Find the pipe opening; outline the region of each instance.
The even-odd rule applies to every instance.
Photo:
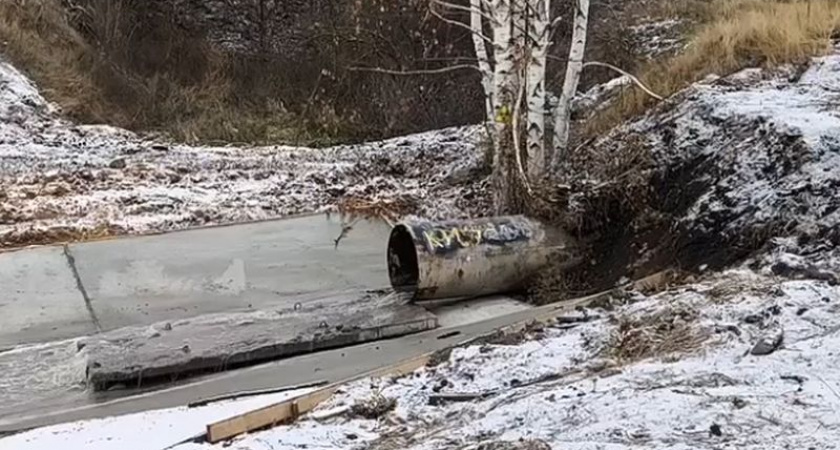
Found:
[[[418,257],[413,238],[411,233],[405,225],[397,225],[392,230],[389,238],[388,247],[388,268],[391,284],[395,291],[416,293],[419,279],[419,272]]]

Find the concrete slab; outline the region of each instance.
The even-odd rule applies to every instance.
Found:
[[[194,402],[242,392],[277,388],[302,384],[316,380],[333,382],[420,355],[426,352],[440,350],[452,345],[491,333],[501,327],[535,318],[551,312],[563,313],[565,306],[547,305],[456,327],[442,328],[391,339],[293,357],[253,367],[231,371],[182,382],[163,388],[125,397],[127,391],[92,393],[84,398],[65,393],[65,400],[61,405],[51,402],[33,402],[23,405],[5,402],[4,394],[0,390],[0,433],[9,432],[59,423],[99,418],[148,410],[181,406]],[[569,306],[569,310],[586,300],[578,299]]]
[[[88,356],[87,374],[88,384],[96,389],[108,389],[117,384],[135,387],[151,381],[171,381],[172,377],[182,378],[202,372],[218,372],[239,366],[278,358],[429,330],[437,327],[437,318],[422,307],[411,304],[406,294],[372,293],[361,295],[346,295],[306,303],[301,306],[247,313],[207,315],[184,320],[160,323],[150,327],[129,327],[101,334],[85,340],[85,351]]]
[[[168,234],[72,245],[71,250],[76,259],[76,266],[103,330],[111,330],[125,326],[144,325],[222,312],[266,310],[321,299],[341,293],[349,293],[388,286],[385,254],[389,229],[385,224],[362,222],[356,224],[350,235],[335,248],[334,240],[341,232],[342,226],[337,216],[316,215],[275,221],[193,230]]]
[[[86,307],[85,300],[78,288],[77,283],[62,247],[47,247],[21,251],[0,253],[0,350],[22,344],[64,339],[96,332],[96,327]]]
[[[534,306],[507,296],[491,296],[434,307],[430,309],[438,318],[439,327],[455,327],[483,321],[534,308]]]

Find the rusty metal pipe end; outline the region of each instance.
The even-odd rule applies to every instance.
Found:
[[[397,224],[391,231],[388,243],[388,268],[390,281],[394,290],[398,292],[408,292],[414,295],[417,291],[419,279],[419,267],[417,251],[415,247],[414,239],[408,226],[404,224]]]
[[[519,289],[540,269],[550,262],[574,265],[575,241],[567,233],[522,216],[512,216],[440,222],[413,220],[400,223],[393,228],[389,238],[387,256],[390,282],[395,291],[410,293],[413,300],[430,300],[487,295]]]

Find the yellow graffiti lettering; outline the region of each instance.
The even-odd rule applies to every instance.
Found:
[[[456,237],[459,244],[463,247],[470,247],[478,245],[481,241],[482,234],[480,230],[473,228],[467,228],[465,229],[456,229]]]
[[[477,227],[467,227],[463,228],[454,227],[446,229],[436,229],[428,230],[423,232],[424,237],[429,246],[433,248],[450,248],[454,243],[463,248],[473,247],[479,245],[483,240],[485,236],[484,229]]]
[[[458,230],[454,228],[446,230],[442,229],[439,231],[445,242],[447,247],[451,246],[453,241],[459,240]]]
[[[451,243],[451,237],[446,233],[438,229],[430,231],[424,231],[424,236],[427,242],[434,248],[444,248],[448,247]]]

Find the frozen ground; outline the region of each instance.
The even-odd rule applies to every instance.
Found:
[[[534,339],[513,345],[484,345],[455,350],[445,364],[394,380],[367,380],[354,384],[322,407],[327,411],[380,395],[398,400],[396,411],[378,420],[368,420],[346,416],[325,421],[309,420],[235,440],[230,449],[302,449],[301,442],[319,442],[318,448],[393,448],[416,449],[493,448],[503,441],[522,446],[521,440],[540,440],[555,449],[755,448],[833,448],[840,437],[840,374],[837,370],[840,321],[837,316],[840,291],[821,282],[778,280],[743,270],[735,270],[652,297],[633,296],[632,303],[615,311],[593,311],[604,317],[571,329],[548,328],[531,334]],[[779,330],[785,332],[782,347],[767,355],[749,354],[758,341]],[[472,401],[433,406],[429,400],[435,395],[457,393],[483,395]],[[634,344],[651,353],[640,361],[609,358]],[[215,448],[198,444],[183,446],[178,450]],[[622,328],[631,319],[640,320],[637,329]],[[683,345],[661,345],[667,338]],[[632,343],[619,337],[633,335]],[[656,319],[664,313],[668,320]]]
[[[476,144],[479,128],[448,129],[376,143],[321,149],[285,147],[194,147],[147,141],[126,131],[104,126],[78,126],[59,119],[54,109],[19,71],[0,61],[0,248],[94,237],[110,234],[164,231],[202,225],[248,221],[334,208],[341,199],[400,200],[413,213],[429,217],[454,217],[480,214],[489,202],[481,172],[481,156]]]
[[[467,449],[540,448],[524,446],[539,441],[555,449],[686,449],[709,448],[769,449],[831,449],[840,438],[840,328],[840,290],[824,281],[779,279],[767,272],[738,268],[648,297],[634,293],[619,302],[585,311],[590,320],[579,324],[559,323],[531,328],[525,336],[455,349],[444,363],[398,379],[366,379],[350,385],[298,423],[258,432],[218,445],[190,442],[173,447],[178,450],[394,449]],[[205,422],[234,412],[221,406],[216,409],[161,411],[105,420],[55,426],[0,439],[1,449],[30,450],[76,448],[161,450],[192,435]],[[396,409],[373,420],[352,416],[349,407],[379,396],[396,400]],[[474,399],[435,403],[436,396],[470,394]],[[154,441],[144,439],[136,429],[158,438]],[[250,399],[255,404],[271,399]]]
[[[230,400],[192,408],[184,407],[90,421],[60,425],[37,432],[23,433],[0,440],[0,449],[7,450],[40,449],[133,450],[165,449],[176,444],[187,441],[204,432],[207,424],[307,393],[312,389],[306,388],[248,398]]]
[[[676,267],[695,270],[705,265],[718,269],[743,260],[758,250],[785,252],[796,256],[798,268],[789,267],[790,258],[773,263],[777,275],[800,276],[839,281],[840,205],[840,81],[840,47],[832,54],[816,59],[809,65],[768,70],[748,69],[726,77],[709,77],[664,101],[643,116],[574,151],[563,170],[569,186],[561,217],[579,218],[579,222],[568,220],[574,232],[593,235],[593,229],[599,232],[597,245],[605,247],[601,275],[636,278],[663,268]],[[620,264],[622,270],[611,270]]]

